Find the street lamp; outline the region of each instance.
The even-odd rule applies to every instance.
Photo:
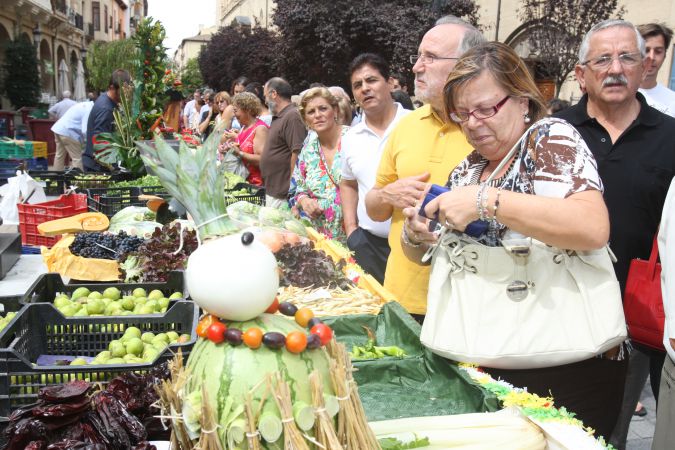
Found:
[[[41,37],[42,33],[40,28],[40,24],[38,23],[32,31],[33,34],[34,44],[38,48],[41,41]]]

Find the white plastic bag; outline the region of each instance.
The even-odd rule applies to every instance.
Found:
[[[17,203],[25,202],[31,204],[41,203],[47,201],[47,199],[42,185],[27,174],[23,172],[17,171],[17,176],[9,178],[7,184],[0,186],[0,216],[5,224],[18,224],[19,222]]]
[[[248,170],[241,159],[234,155],[232,151],[228,151],[222,155],[221,166],[227,172],[233,173],[240,176],[244,179],[247,179],[249,175],[249,171]]]

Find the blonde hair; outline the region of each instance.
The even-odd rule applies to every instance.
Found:
[[[543,96],[537,87],[526,65],[510,46],[497,42],[489,42],[477,46],[467,51],[457,62],[454,69],[449,75],[443,91],[445,111],[448,118],[455,109],[455,100],[458,92],[465,84],[486,72],[493,76],[499,85],[506,90],[511,97],[528,98],[528,114],[533,122],[542,118],[546,115],[547,109]]]
[[[232,102],[232,99],[227,91],[221,91],[216,94],[214,98],[214,102],[218,103],[222,100],[225,100],[228,104],[229,106]]]
[[[300,102],[299,110],[303,119],[305,121],[305,115],[307,106],[310,101],[318,97],[325,99],[329,104],[332,107],[338,110],[338,114],[341,112],[339,102],[337,98],[325,87],[315,87],[307,90],[302,96]]]
[[[256,95],[252,93],[248,92],[243,92],[236,94],[232,100],[232,104],[237,108],[248,113],[253,117],[259,116],[262,110],[262,105],[260,101]]]

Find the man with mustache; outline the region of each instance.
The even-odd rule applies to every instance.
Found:
[[[616,256],[615,271],[623,293],[631,259],[635,258],[648,259],[670,182],[675,172],[675,120],[648,105],[643,95],[637,91],[650,61],[645,56],[645,42],[636,28],[629,22],[621,20],[607,20],[594,25],[584,37],[579,50],[579,62],[575,69],[576,77],[585,93],[577,105],[560,112],[556,116],[571,122],[577,129],[596,158],[599,172],[605,188],[604,195],[610,218],[610,245]],[[651,380],[654,393],[658,396],[659,379],[664,352],[653,352],[635,344],[630,359],[622,410],[612,437],[612,444],[621,449],[625,447],[628,426],[651,363]],[[616,376],[625,375],[623,371]]]
[[[383,222],[391,218],[391,226],[388,239],[391,250],[387,263],[384,280],[384,285],[411,314],[417,315],[418,321],[426,313],[429,267],[417,265],[404,256],[400,241],[404,219],[401,209],[417,204],[429,182],[443,185],[446,181],[448,173],[466,156],[471,149],[459,127],[445,117],[442,93],[446,78],[455,65],[457,59],[470,48],[483,42],[484,38],[473,26],[454,16],[445,16],[437,21],[435,26],[424,35],[417,54],[411,56],[415,78],[415,96],[427,104],[403,118],[392,132],[384,149],[377,173],[374,187],[368,193],[365,200],[367,213],[374,221]]]

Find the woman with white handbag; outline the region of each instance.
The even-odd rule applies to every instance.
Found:
[[[418,208],[406,208],[402,244],[410,260],[432,263],[427,312],[421,335],[422,342],[437,354],[458,361],[481,365],[493,375],[543,396],[553,395],[558,407],[564,406],[603,436],[610,435],[621,405],[626,363],[621,345],[626,335],[621,298],[607,245],[609,222],[595,160],[584,141],[571,125],[559,119],[542,119],[547,108],[524,62],[509,46],[490,42],[471,49],[459,59],[444,88],[447,117],[459,124],[474,149],[450,174],[446,187],[433,186]]]

